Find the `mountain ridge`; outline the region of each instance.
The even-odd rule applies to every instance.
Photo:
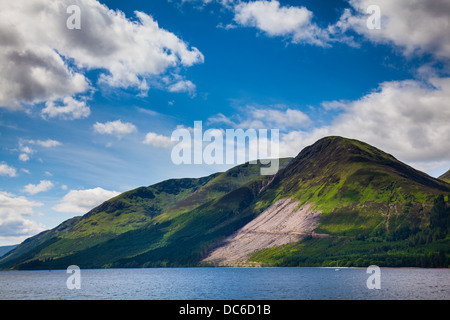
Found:
[[[335,254],[329,251],[329,246],[338,245],[348,252],[356,245],[370,248],[360,253],[366,259],[359,261],[355,254],[343,253],[340,259],[351,265],[377,261],[380,265],[431,266],[449,265],[448,206],[449,183],[431,177],[399,161],[395,157],[361,141],[333,136],[324,138],[305,148],[294,158],[285,158],[280,161],[280,170],[273,176],[259,176],[260,165],[243,164],[226,171],[201,178],[170,179],[151,186],[136,188],[107,201],[82,216],[69,219],[58,226],[26,240],[0,260],[0,268],[39,269],[62,268],[75,264],[83,268],[197,266],[227,239],[263,214],[272,205],[289,198],[300,208],[305,205],[321,214],[311,232],[329,236],[320,238],[305,236],[271,247],[255,247],[253,252],[247,253],[243,262],[258,265],[327,265],[333,263]],[[377,245],[357,239],[374,239],[387,242],[388,252],[381,254]],[[286,219],[279,221],[290,221],[295,210],[287,213]],[[405,241],[417,242],[415,247],[407,248]]]
[[[253,265],[262,263],[255,260],[243,260],[238,250],[247,250],[251,242],[255,252],[259,250],[271,252],[274,242],[288,244],[299,241],[303,238],[346,237],[372,237],[397,232],[412,233],[417,228],[424,227],[427,223],[427,217],[421,216],[418,212],[431,210],[433,206],[433,198],[442,192],[449,193],[449,185],[427,175],[399,161],[391,155],[360,141],[338,137],[326,137],[305,148],[283,169],[278,172],[268,186],[269,191],[261,195],[259,207],[262,215],[271,210],[272,206],[290,199],[298,204],[297,208],[320,212],[320,223],[312,233],[308,228],[290,231],[278,236],[276,230],[267,225],[263,226],[267,233],[273,233],[272,243],[255,238],[254,234],[246,232],[247,225],[225,240],[222,248],[213,251],[204,261],[216,265]],[[292,208],[287,211],[280,211],[280,215],[289,216],[295,213],[297,209]],[[304,214],[297,217],[297,222],[303,220]],[[384,185],[385,189],[372,187]],[[254,244],[261,241],[259,248]],[[333,163],[332,159],[340,159]],[[287,224],[287,219],[281,223]]]
[[[448,183],[450,183],[450,170],[447,171],[447,172],[438,177],[438,179],[442,180]]]

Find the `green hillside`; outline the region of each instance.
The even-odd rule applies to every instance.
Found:
[[[8,246],[0,246],[0,258],[4,255],[6,254],[15,248],[18,245],[10,245]]]
[[[318,232],[340,235],[374,235],[378,233],[393,232],[404,224],[411,228],[422,227],[427,224],[427,218],[419,213],[431,211],[435,197],[440,194],[447,195],[450,191],[450,185],[416,170],[397,160],[393,156],[363,142],[339,137],[327,137],[306,148],[283,170],[279,172],[270,186],[270,190],[264,193],[258,203],[259,207],[264,208],[281,198],[291,197],[302,202],[314,203],[316,208],[321,211],[322,215]]]
[[[151,222],[154,217],[160,214],[166,209],[187,197],[218,175],[216,174],[211,176],[199,179],[187,179],[169,180],[147,187],[138,188],[124,193],[108,201],[93,209],[82,217],[76,217],[68,220],[52,230],[45,231],[32,238],[27,239],[4,259],[5,263],[20,264],[29,260],[47,260],[72,254],[75,252],[84,250],[114,238],[121,234],[140,228]]]
[[[250,183],[257,187],[269,179],[265,176],[260,176],[260,164],[252,165],[246,163],[222,173],[217,173],[207,177],[196,179],[172,179],[151,186],[134,189],[105,202],[83,216],[70,219],[53,229],[46,231],[26,240],[7,256],[0,261],[0,267],[27,269],[67,268],[67,263],[76,264],[82,267],[104,267],[128,265],[136,265],[132,258],[156,249],[163,248],[164,254],[169,254],[172,246],[182,252],[169,263],[179,265],[192,265],[198,262],[198,255],[183,260],[182,255],[190,253],[176,240],[185,233],[194,232],[199,228],[207,228],[208,215],[205,211],[212,210],[214,214],[211,222],[216,229],[215,223],[220,220],[227,221],[227,215],[219,216],[223,212],[236,212],[235,206],[242,207],[241,203],[234,203],[235,198],[230,199],[230,192]],[[163,265],[167,259],[156,258],[144,263],[149,264]],[[291,158],[280,159],[280,167],[285,167]],[[200,242],[193,251],[204,250],[204,243]],[[217,231],[215,240],[223,235]],[[242,199],[248,205],[249,199]],[[231,223],[235,223],[233,217]]]
[[[404,226],[389,234],[381,234],[371,237],[360,235],[353,237],[340,236],[324,238],[307,237],[301,241],[277,247],[257,251],[252,254],[248,261],[270,266],[310,266],[333,267],[337,265],[344,267],[366,267],[370,265],[376,265],[384,267],[424,267],[428,268],[437,267],[443,268],[450,267],[450,206],[443,196],[436,198],[432,210],[427,214],[429,222],[426,227],[413,229]]]
[[[439,179],[444,181],[448,183],[450,183],[450,170],[448,170],[448,171],[439,177]]]
[[[83,216],[70,219],[53,229],[26,240],[0,261],[0,267],[8,269],[63,269],[72,264],[85,268],[124,267],[156,267],[195,266],[215,248],[221,245],[223,239],[231,235],[279,200],[289,198],[299,201],[300,205],[308,203],[322,213],[315,231],[323,237],[308,236],[297,242],[254,252],[249,256],[249,262],[266,265],[287,266],[331,266],[337,263],[348,266],[366,266],[373,263],[382,266],[416,266],[447,267],[450,263],[450,207],[449,202],[450,184],[431,177],[397,160],[393,156],[363,142],[339,137],[327,137],[304,149],[293,159],[281,159],[279,172],[274,176],[260,176],[260,165],[243,164],[225,172],[198,179],[172,179],[147,187],[138,188],[122,194],[104,203]]]
[[[390,155],[363,142],[337,137],[328,137],[303,150],[290,164],[276,176],[269,191],[261,196],[257,206],[264,208],[281,198],[288,197],[304,202],[314,203],[316,208],[322,212],[319,225],[315,232],[332,235],[326,239],[308,237],[298,243],[259,251],[252,256],[251,261],[283,266],[335,266],[338,261],[347,266],[366,266],[373,263],[382,266],[404,266],[447,267],[450,263],[450,207],[448,201],[450,185],[405,165]]]

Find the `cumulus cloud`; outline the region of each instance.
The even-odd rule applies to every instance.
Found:
[[[134,12],[137,19],[131,20],[121,11],[110,10],[107,6],[95,0],[74,0],[69,3],[80,7],[81,29],[70,29],[65,26],[70,15],[66,12],[68,4],[60,1],[42,0],[30,0],[25,2],[19,1],[0,1],[0,40],[2,44],[0,55],[0,106],[18,109],[28,104],[47,103],[42,115],[46,117],[62,117],[70,120],[88,116],[87,106],[78,105],[78,112],[73,113],[74,101],[67,101],[68,96],[73,99],[76,95],[85,94],[92,89],[93,85],[86,76],[88,70],[100,70],[99,82],[113,87],[128,88],[132,87],[142,91],[148,90],[150,82],[158,82],[158,77],[170,70],[180,70],[179,66],[188,67],[201,62],[205,59],[198,49],[189,45],[172,33],[160,27],[150,15],[138,11]]]
[[[233,11],[236,25],[228,24],[223,28],[231,29],[237,26],[253,27],[272,37],[277,36],[283,37],[294,43],[302,43],[323,46],[329,46],[333,43],[338,42],[346,43],[353,46],[358,46],[359,39],[355,39],[355,33],[372,42],[391,45],[401,50],[404,55],[408,57],[417,54],[430,54],[435,58],[448,64],[450,60],[450,6],[449,0],[436,0],[431,2],[427,0],[395,0],[347,0],[350,8],[346,8],[338,21],[330,24],[326,27],[321,27],[313,22],[313,12],[302,6],[281,5],[278,0],[258,0],[245,2],[239,1],[227,1],[223,3],[225,7]],[[380,29],[368,28],[368,19],[373,12],[367,9],[374,6],[379,7],[381,15]]]
[[[24,187],[22,191],[31,195],[33,195],[41,192],[45,192],[51,189],[54,185],[51,181],[47,180],[41,180],[39,184],[35,185],[31,184],[29,184]]]
[[[20,161],[26,162],[30,160],[30,158],[28,154],[24,153],[23,153],[18,156],[20,157],[18,157]]]
[[[61,56],[51,48],[44,45],[37,45],[27,44],[29,35],[26,35],[26,31],[12,30],[11,26],[16,25],[10,19],[16,15],[4,10],[5,4],[10,4],[13,2],[3,1],[0,4],[0,40],[8,33],[15,38],[14,42],[9,45],[4,45],[2,40],[2,50],[0,53],[0,106],[6,107],[10,109],[21,109],[24,104],[31,104],[56,100],[69,96],[84,92],[90,88],[86,77],[80,73],[71,71],[66,64]],[[28,18],[18,14],[18,21],[27,22]],[[42,25],[41,22],[35,21],[37,26]],[[23,3],[24,7],[27,7],[27,3]],[[42,29],[42,33],[48,32]]]
[[[377,43],[382,43],[393,44],[397,47],[402,49],[403,53],[408,56],[415,53],[426,54],[431,54],[436,58],[443,59],[448,62],[450,59],[450,27],[450,2],[447,0],[437,0],[433,1],[421,0],[412,1],[408,0],[349,0],[350,8],[346,10],[335,27],[339,30],[343,32],[350,30],[355,31],[371,41]],[[371,5],[379,6],[381,15],[380,29],[369,29],[367,26],[367,8]]]
[[[136,126],[131,123],[127,122],[124,123],[120,120],[115,120],[117,121],[112,121],[104,123],[102,123],[96,122],[93,127],[95,132],[100,134],[104,134],[113,135],[119,138],[131,133],[137,131],[137,130]]]
[[[86,118],[90,115],[91,111],[89,106],[87,106],[85,101],[78,101],[71,97],[65,97],[60,104],[55,104],[55,102],[51,101],[46,102],[45,107],[41,111],[41,115],[43,119],[52,118],[58,118],[66,120],[70,120]]]
[[[157,134],[152,132],[148,132],[145,137],[143,143],[149,145],[160,148],[171,148],[174,144],[170,137],[165,137],[167,136]]]
[[[294,156],[304,147],[313,143],[324,136],[337,135],[362,140],[378,147],[409,163],[414,163],[421,167],[426,163],[439,163],[450,167],[450,107],[450,78],[435,78],[426,83],[414,80],[394,81],[382,83],[379,88],[355,101],[343,102],[339,100],[338,105],[345,104],[344,111],[335,117],[330,125],[318,127],[307,131],[294,130],[281,136],[280,151],[281,156]]]
[[[15,177],[16,175],[16,169],[10,166],[4,162],[1,162],[0,165],[0,175],[3,176]]]
[[[173,92],[186,92],[190,94],[190,95],[194,95],[196,90],[196,88],[195,84],[188,80],[181,80],[172,84],[168,87],[168,91]]]
[[[288,38],[294,43],[305,43],[322,46],[326,46],[329,39],[327,31],[322,29],[312,22],[313,13],[304,7],[286,6],[281,6],[277,0],[267,1],[263,0],[261,1],[243,2],[235,5],[234,10],[235,16],[234,21],[242,26],[257,28],[270,36],[280,36]]]
[[[354,33],[361,35],[366,39],[376,43],[389,44],[401,49],[406,56],[414,54],[429,54],[448,63],[450,58],[450,2],[446,0],[412,0],[347,0],[349,8],[345,9],[339,20],[323,28],[313,22],[313,12],[302,6],[281,5],[278,0],[258,0],[254,1],[222,0],[180,0],[181,2],[207,3],[220,3],[234,13],[234,24],[228,24],[224,27],[221,22],[218,26],[227,29],[232,29],[238,26],[253,27],[263,32],[269,36],[279,36],[284,37],[294,43],[305,43],[322,46],[326,46],[334,42],[343,42],[351,45],[358,46],[358,42],[354,39]],[[368,19],[373,12],[367,8],[378,6],[381,14],[380,29],[367,28]]]
[[[97,188],[82,190],[72,190],[67,193],[60,202],[60,203],[53,207],[53,211],[54,210],[58,212],[75,213],[85,213],[99,205],[105,201],[110,199],[120,194],[119,192],[106,190],[102,188],[98,187]]]
[[[20,161],[26,162],[30,159],[30,155],[34,153],[34,150],[30,147],[26,145],[24,145],[21,141],[19,144],[19,151],[21,152],[18,158],[19,158]]]
[[[27,217],[33,215],[33,207],[39,207],[43,205],[42,203],[28,200],[24,197],[0,191],[0,242],[3,244],[16,244],[23,241],[27,237],[32,236],[46,229],[44,225],[35,222],[26,218]]]

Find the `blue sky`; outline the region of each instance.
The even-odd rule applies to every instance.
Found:
[[[436,177],[450,169],[450,81],[449,75],[450,47],[450,8],[446,0],[435,1],[432,5],[423,0],[414,5],[405,0],[281,1],[186,0],[118,1],[73,0],[63,1],[33,0],[0,5],[0,107],[0,245],[13,244],[76,215],[80,215],[118,193],[171,178],[204,176],[228,168],[232,165],[174,165],[171,160],[171,133],[177,128],[192,128],[195,121],[202,121],[205,129],[280,129],[280,156],[295,156],[304,147],[327,135],[340,135],[368,142],[392,154],[401,160]],[[65,22],[72,15],[65,10],[72,4],[80,8],[80,29],[69,29]],[[376,17],[366,9],[375,3],[380,10],[380,30],[368,27],[367,20]]]

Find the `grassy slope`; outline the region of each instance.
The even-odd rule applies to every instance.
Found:
[[[323,239],[309,239],[293,244],[261,251],[254,254],[252,260],[274,265],[332,265],[336,259],[349,266],[374,261],[381,265],[410,265],[435,266],[445,264],[448,257],[449,239],[443,229],[448,221],[440,217],[431,230],[433,201],[440,194],[450,193],[450,185],[403,164],[390,155],[362,142],[338,137],[328,137],[303,150],[294,160],[284,159],[281,164],[282,170],[274,177],[259,177],[259,166],[241,165],[226,172],[195,181],[191,179],[171,180],[162,183],[157,191],[154,186],[137,189],[119,196],[96,208],[86,215],[69,220],[52,230],[43,233],[24,242],[0,266],[30,269],[37,268],[64,268],[73,263],[83,268],[116,267],[195,266],[202,257],[223,238],[243,226],[269,205],[282,198],[291,197],[302,202],[311,202],[323,213],[317,232],[328,233],[334,237]],[[443,203],[441,213],[447,209]]]
[[[390,155],[362,142],[338,137],[332,137],[318,141],[312,146],[304,149],[289,166],[279,173],[257,205],[263,208],[284,197],[291,197],[302,202],[314,203],[316,208],[322,212],[322,217],[318,232],[340,235],[374,234],[383,231],[393,231],[405,222],[418,227],[426,221],[421,213],[431,209],[434,198],[440,194],[450,193],[450,185],[433,178],[402,163]]]
[[[16,247],[18,245],[10,245],[6,246],[0,246],[0,258],[5,255]]]
[[[216,177],[217,173],[208,177],[197,179],[172,179],[147,187],[141,187],[124,193],[105,202],[92,210],[82,217],[77,217],[70,219],[53,229],[45,231],[26,240],[21,244],[5,258],[0,261],[8,266],[34,259],[51,259],[72,254],[97,245],[125,233],[141,228],[150,223],[154,217],[160,214],[169,207],[188,196]]]
[[[235,215],[238,209],[243,209],[241,202],[247,205],[253,198],[251,187],[239,188],[253,182],[256,187],[269,178],[259,175],[260,166],[245,164],[231,169],[226,172],[199,179],[185,179],[169,180],[149,187],[139,188],[120,195],[102,204],[84,216],[75,218],[62,224],[56,228],[27,240],[5,259],[0,262],[0,267],[11,267],[28,269],[41,268],[65,268],[70,264],[76,264],[81,267],[140,266],[144,264],[164,265],[168,260],[171,265],[184,265],[196,263],[200,252],[205,249],[204,243],[212,243],[234,228],[235,217],[227,214]],[[137,256],[146,256],[146,252],[152,252],[153,259],[133,258]],[[279,163],[283,168],[291,159],[285,158]],[[186,251],[186,246],[192,246],[191,250]],[[224,223],[224,228],[219,227],[220,223]],[[233,190],[240,190],[235,193],[229,193]]]
[[[347,267],[365,267],[372,265],[395,267],[450,267],[450,207],[443,197],[437,197],[429,214],[429,224],[426,228],[412,230],[407,228],[402,228],[390,234],[373,237],[358,236],[354,237],[341,237],[317,238],[309,237],[299,242],[256,252],[252,255],[251,260],[274,266],[326,266],[333,267],[337,265]]]
[[[250,261],[262,262],[266,265],[275,266],[300,266],[333,267],[337,265],[344,267],[366,267],[370,265],[375,265],[389,267],[450,267],[450,260],[448,251],[450,242],[449,238],[441,239],[437,239],[431,243],[423,243],[412,246],[409,239],[390,241],[375,238],[366,240],[356,239],[334,238],[317,239],[319,238],[305,240],[292,244],[260,251],[253,254]]]
[[[335,237],[324,239],[307,239],[298,243],[261,251],[253,256],[251,260],[269,264],[282,265],[331,265],[339,258],[348,264],[363,265],[371,257],[379,257],[372,260],[382,265],[434,266],[428,260],[436,258],[424,257],[431,249],[434,256],[443,250],[445,255],[449,256],[450,239],[444,235],[435,237],[436,244],[431,245],[432,241],[423,241],[412,248],[408,237],[420,236],[429,237],[434,231],[430,229],[430,214],[436,197],[441,194],[446,195],[450,194],[450,185],[431,177],[400,162],[390,155],[359,141],[333,137],[324,139],[305,149],[275,179],[267,192],[259,199],[258,206],[263,209],[280,198],[289,196],[302,202],[313,202],[322,215],[316,232],[329,234]],[[382,255],[377,246],[383,246],[384,250]],[[387,252],[395,257],[387,258]],[[403,237],[402,241],[398,240],[400,233]],[[368,238],[375,242],[363,240]],[[445,265],[446,259],[441,259]]]
[[[448,170],[448,171],[439,177],[439,179],[444,181],[448,183],[450,183],[450,170]]]

